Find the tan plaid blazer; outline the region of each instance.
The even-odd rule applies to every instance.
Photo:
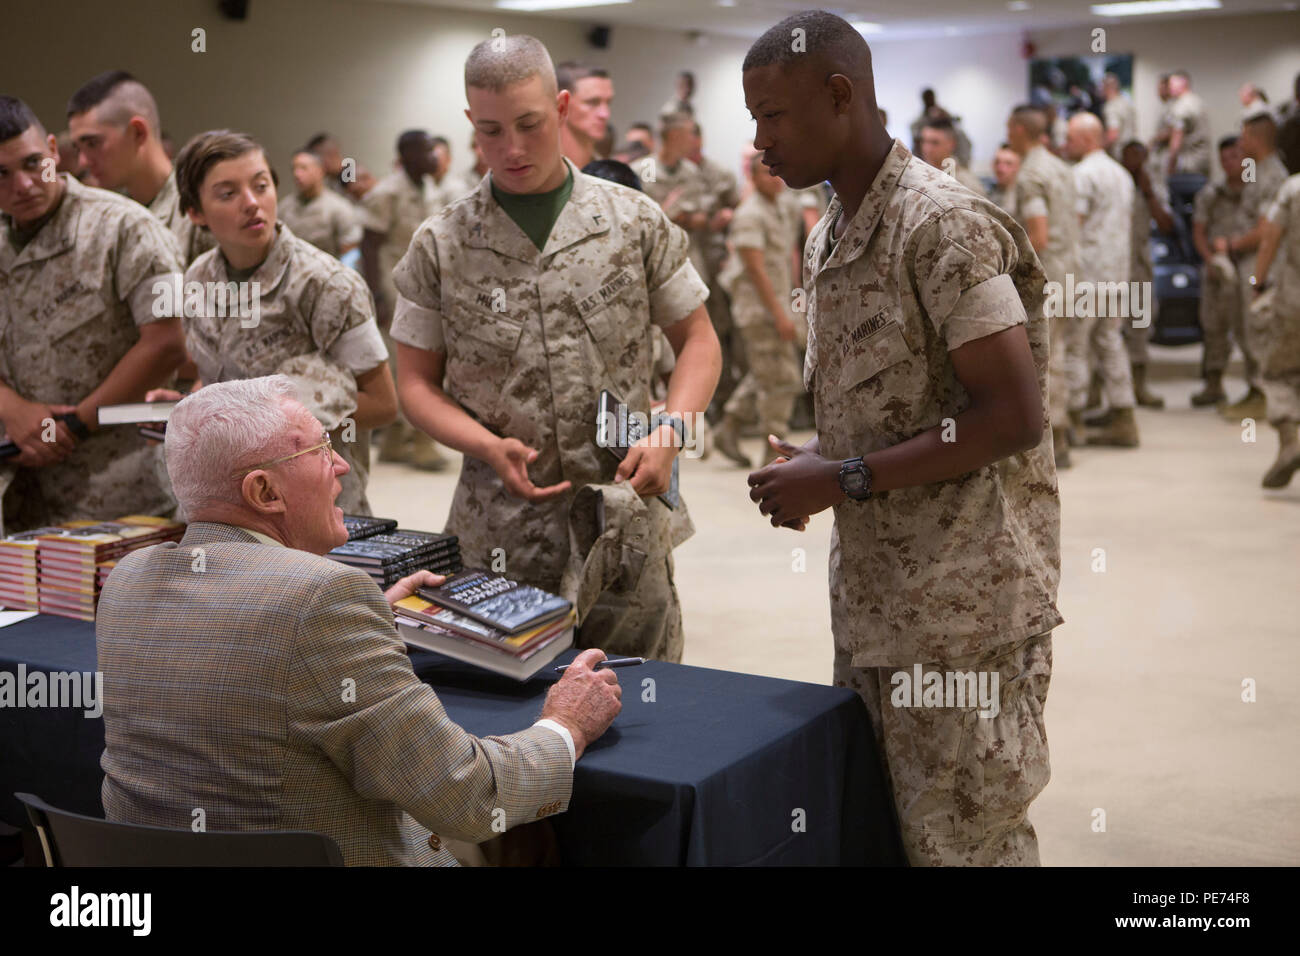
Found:
[[[348,865],[455,865],[441,837],[480,842],[516,825],[567,809],[573,784],[570,757],[561,736],[543,727],[501,737],[475,738],[451,721],[433,690],[414,675],[383,593],[365,573],[311,553],[259,543],[240,529],[218,523],[194,523],[181,541],[141,549],[120,561],[105,586],[96,621],[98,660],[104,679],[103,805],[108,819],[161,826],[225,831],[303,829],[331,835]]]

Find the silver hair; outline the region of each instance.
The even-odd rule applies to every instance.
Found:
[[[464,80],[467,92],[471,87],[499,93],[511,86],[535,76],[541,76],[545,90],[552,95],[558,91],[555,69],[550,54],[540,40],[528,35],[519,34],[495,36],[476,45],[466,59],[464,71]]]
[[[174,493],[185,514],[191,516],[211,503],[238,503],[240,499],[238,472],[241,467],[248,467],[276,456],[288,443],[288,432],[294,425],[288,404],[298,398],[295,384],[283,374],[207,385],[183,399],[172,412],[167,425],[165,443],[166,462]]]

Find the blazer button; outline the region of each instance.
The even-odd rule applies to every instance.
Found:
[[[428,844],[432,850],[437,851],[442,850],[442,844],[439,835],[435,833],[431,833],[428,840]]]

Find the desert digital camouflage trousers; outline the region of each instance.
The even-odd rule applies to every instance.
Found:
[[[1066,367],[1069,410],[1076,411],[1086,408],[1092,366],[1094,359],[1101,375],[1107,404],[1113,408],[1133,408],[1135,400],[1129,356],[1122,339],[1121,323],[1131,323],[1130,319],[1117,316],[1077,317],[1063,319],[1067,333],[1066,350]]]
[[[1051,425],[1055,428],[1065,427],[1068,423],[1068,379],[1067,374],[1066,345],[1068,332],[1067,323],[1072,320],[1064,317],[1054,317],[1049,319],[1049,356],[1047,381],[1048,401]]]
[[[1246,318],[1247,333],[1258,353],[1261,389],[1266,397],[1268,423],[1275,425],[1300,422],[1300,303],[1282,301],[1274,288],[1253,301]]]
[[[855,668],[850,665],[851,653],[836,644],[833,675],[835,685],[854,689],[864,701],[871,717],[886,779],[892,789],[905,851],[912,866],[1039,866],[1036,833],[1026,816],[1029,806],[1051,777],[1043,713],[1051,674],[1051,632],[978,654],[922,666],[922,673],[986,672],[990,689],[994,671],[998,676],[997,714],[983,717],[978,700],[959,706],[894,706],[895,673],[915,674],[913,665]]]
[[[786,435],[795,401],[802,388],[802,370],[796,357],[795,343],[782,340],[768,311],[752,297],[738,294],[733,303],[733,310],[743,343],[747,370],[725,405],[724,411],[746,421],[756,418],[762,434]]]

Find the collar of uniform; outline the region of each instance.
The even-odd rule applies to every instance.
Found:
[[[172,204],[178,202],[178,189],[175,178],[174,168],[168,175],[155,197],[147,204],[147,208],[156,216],[170,211]]]
[[[250,532],[240,527],[224,523],[199,521],[189,523],[180,542],[179,547],[191,547],[209,544],[233,542],[256,543],[258,539]]]
[[[13,259],[13,266],[50,258],[74,248],[80,211],[80,201],[88,189],[68,173],[59,173],[65,189],[59,209],[37,234]],[[8,246],[7,234],[3,239]]]
[[[266,295],[277,287],[286,273],[291,259],[295,236],[284,222],[276,221],[276,235],[266,258],[247,281],[260,283],[261,294]],[[221,261],[228,274],[230,266],[222,254]]]
[[[561,211],[553,227],[541,254],[543,258],[553,255],[563,249],[592,236],[608,232],[610,228],[609,213],[602,199],[602,194],[587,175],[579,170],[566,156],[564,160],[573,178],[572,190],[568,201]]]
[[[492,195],[490,174],[485,176],[474,193],[473,223],[465,240],[466,245],[475,248],[488,248],[504,256],[531,264],[537,263],[541,255],[532,241],[510,217]],[[574,177],[573,188],[569,199],[552,229],[543,254],[550,255],[555,249],[556,236],[585,184],[580,184],[582,176],[568,159],[564,158]]]
[[[844,234],[835,245],[831,255],[824,261],[823,268],[847,265],[863,253],[906,166],[912,159],[912,153],[896,138],[891,149],[852,219],[847,223]],[[842,204],[837,195],[832,200],[826,214],[828,238],[832,238],[831,232],[837,215],[842,211]]]

